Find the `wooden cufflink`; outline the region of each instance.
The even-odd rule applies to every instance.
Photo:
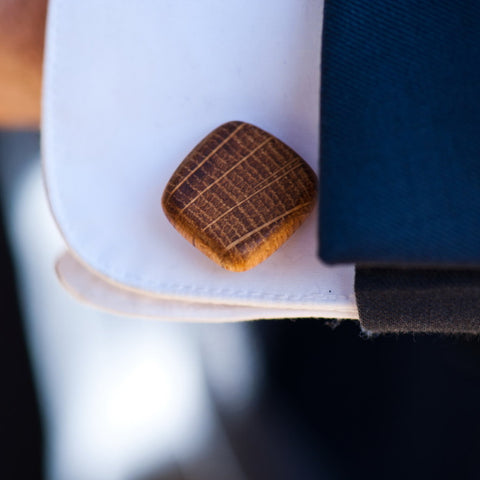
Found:
[[[277,250],[297,229],[312,210],[315,202],[317,180],[314,172],[298,154],[274,136],[250,124],[235,121],[221,125],[196,146],[178,167],[165,188],[162,204],[166,216],[176,229],[197,248],[225,269],[238,272],[247,270],[257,265]]]

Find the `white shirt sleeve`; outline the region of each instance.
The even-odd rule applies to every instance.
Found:
[[[48,15],[42,125],[44,174],[52,213],[70,251],[56,266],[63,283],[85,301],[121,313],[174,319],[227,321],[256,318],[313,317],[353,318],[357,316],[353,291],[354,266],[326,267],[317,257],[316,213],[271,257],[251,271],[238,274],[222,270],[177,234],[164,216],[160,203],[162,192],[173,171],[198,141],[219,125],[230,120],[248,121],[270,132],[292,147],[318,172],[320,52],[323,1],[309,0],[219,0],[160,2],[152,0],[139,2],[111,0],[51,0]]]

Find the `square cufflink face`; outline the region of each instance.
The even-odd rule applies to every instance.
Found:
[[[245,271],[259,264],[277,250],[296,230],[312,210],[315,204],[317,179],[315,173],[302,158],[280,140],[259,128],[244,122],[230,122],[220,126],[199,143],[182,162],[172,176],[165,189],[162,200],[163,209],[170,222],[192,244],[223,268],[233,271]]]

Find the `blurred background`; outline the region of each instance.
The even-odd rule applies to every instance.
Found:
[[[47,209],[41,178],[38,132],[0,132],[2,231],[0,247],[2,305],[0,425],[2,441],[0,469],[2,478],[170,480],[277,479],[479,479],[480,446],[480,345],[477,337],[450,337],[435,335],[395,335],[372,338],[362,333],[355,321],[338,322],[319,319],[267,321],[222,325],[175,324],[120,317],[95,311],[77,302],[62,290],[54,276],[53,261],[64,246]]]

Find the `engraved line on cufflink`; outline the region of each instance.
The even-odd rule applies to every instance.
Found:
[[[247,160],[258,150],[273,139],[273,137],[264,141],[253,150],[247,155],[242,158],[228,170],[215,180],[202,191],[197,194],[197,196],[192,199],[188,204],[183,207],[182,211],[189,207],[192,203],[196,200],[208,190],[228,175],[232,171],[237,168],[242,163]]]
[[[170,196],[174,194],[178,188],[182,186],[184,182],[186,182],[190,176],[203,166],[217,151],[223,147],[225,143],[226,143],[246,125],[242,124],[235,130],[226,138],[213,150],[197,165],[192,169],[186,177],[185,177],[178,183],[170,194]],[[198,145],[197,145],[196,149],[201,149],[203,143],[207,141],[211,135],[215,134],[215,131],[208,136]]]
[[[204,231],[210,227],[226,215],[236,208],[240,207],[244,203],[249,200],[254,196],[258,194],[282,177],[279,175],[275,177],[270,182],[263,186],[260,184],[258,185],[259,189],[232,207],[227,210],[205,227],[201,230]],[[282,176],[287,174],[299,167],[299,165],[295,165],[294,167],[286,171]],[[294,163],[298,163],[294,161],[287,165],[287,167]],[[268,180],[270,180],[270,178],[266,179],[262,183]],[[276,174],[280,173],[279,170]],[[284,167],[282,170],[286,169]]]
[[[257,127],[247,123],[234,121],[222,125],[209,134],[192,150],[178,167],[167,184],[162,199],[162,207],[168,219],[179,233],[210,258],[225,269],[238,272],[250,269],[262,262],[278,249],[298,229],[315,205],[317,180],[314,172],[300,156],[277,138]]]

